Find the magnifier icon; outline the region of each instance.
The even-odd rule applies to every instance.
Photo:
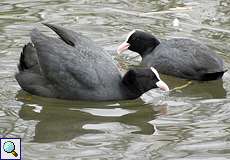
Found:
[[[15,146],[13,142],[9,141],[8,141],[3,144],[3,148],[5,152],[13,154],[13,156],[17,157],[18,155],[15,150]]]

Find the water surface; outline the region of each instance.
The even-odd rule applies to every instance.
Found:
[[[138,159],[202,160],[200,159],[221,160],[230,159],[230,101],[229,97],[230,89],[230,76],[227,72],[222,80],[207,82],[190,82],[163,75],[164,80],[169,84],[170,88],[185,86],[169,93],[164,93],[158,90],[153,90],[143,95],[140,99],[129,101],[97,102],[68,101],[44,98],[31,95],[22,91],[14,78],[19,56],[23,45],[29,41],[29,33],[35,27],[50,35],[55,35],[39,22],[47,22],[61,25],[80,32],[92,39],[110,53],[123,69],[136,65],[140,62],[140,57],[130,52],[118,56],[115,51],[117,46],[124,40],[127,33],[133,29],[141,29],[151,32],[162,40],[174,37],[187,37],[201,42],[209,46],[225,60],[225,68],[230,68],[230,4],[228,0],[175,0],[171,1],[163,0],[78,0],[60,0],[56,1],[46,0],[39,1],[35,0],[1,0],[0,5],[0,100],[0,137],[21,137],[23,142],[23,159]],[[176,18],[180,21],[179,26],[173,26],[173,22]]]

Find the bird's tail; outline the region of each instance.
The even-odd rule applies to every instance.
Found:
[[[223,75],[225,75],[223,74],[229,70],[225,70],[223,71],[211,73],[207,73],[202,76],[202,80],[204,81],[211,80],[216,80],[222,78]]]
[[[39,70],[38,58],[37,57],[36,50],[33,46],[32,43],[29,43],[24,46],[20,56],[20,58],[18,66],[19,71],[32,70]]]

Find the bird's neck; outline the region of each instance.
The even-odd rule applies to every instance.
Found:
[[[144,84],[140,82],[135,81],[132,77],[127,74],[123,77],[122,81],[122,85],[126,87],[123,88],[127,88],[125,90],[127,91],[125,91],[127,95],[127,96],[131,97],[135,97],[135,98],[139,97],[143,94],[153,88],[150,85]]]
[[[153,47],[148,47],[146,50],[139,52],[140,56],[143,58],[148,55],[153,53],[154,49],[158,46],[156,45],[151,46]]]
[[[153,51],[150,49],[148,49],[144,51],[139,53],[142,58],[143,58],[151,53]]]
[[[124,91],[126,96],[129,97],[136,98],[142,95],[142,93],[138,88],[136,85],[136,83],[135,83],[133,78],[131,77],[129,72],[127,72],[122,79],[121,83],[121,87],[122,87]]]

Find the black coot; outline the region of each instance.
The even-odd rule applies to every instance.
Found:
[[[128,49],[132,51],[136,52],[140,54],[142,58],[142,65],[149,67],[152,66],[156,68],[160,73],[174,76],[186,79],[204,81],[209,80],[213,80],[221,78],[226,71],[223,66],[223,60],[218,56],[211,50],[206,46],[195,41],[189,39],[179,38],[175,38],[167,40],[161,42],[154,36],[149,33],[138,30],[132,30],[127,37],[125,42],[120,45],[117,50],[119,54],[120,53]]]
[[[53,30],[59,35],[61,39],[47,36],[41,33],[36,29],[32,30],[31,37],[32,42],[25,45],[21,54],[20,61],[18,67],[19,71],[15,76],[20,86],[26,91],[32,94],[42,96],[56,98],[78,100],[111,100],[134,99],[151,89],[158,87],[165,90],[168,90],[168,86],[161,80],[157,72],[154,68],[147,68],[133,69],[128,71],[122,79],[122,77],[117,67],[109,54],[108,54],[101,48],[95,45],[93,41],[82,35],[73,31],[54,25],[48,24],[44,24]]]

